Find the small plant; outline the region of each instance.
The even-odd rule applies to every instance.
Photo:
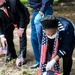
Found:
[[[1,71],[0,74],[0,75],[4,75]]]
[[[26,74],[29,75],[33,75],[31,74]]]
[[[22,70],[22,74],[24,75],[27,74],[27,70]]]

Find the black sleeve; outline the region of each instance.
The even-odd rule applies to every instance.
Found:
[[[59,57],[61,57],[70,52],[72,45],[74,37],[74,28],[70,27],[68,28],[70,29],[65,30],[63,34],[62,46],[60,48],[58,54]]]
[[[26,27],[29,22],[30,18],[29,20],[29,15],[30,17],[28,10],[20,1],[21,0],[17,0],[16,3],[16,8],[20,18],[20,23],[19,27],[24,28]]]
[[[5,34],[3,32],[3,28],[2,19],[0,17],[0,35]]]

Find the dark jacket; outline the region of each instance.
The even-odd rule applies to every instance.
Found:
[[[44,12],[46,9],[47,8],[53,3],[53,0],[28,0],[29,3],[31,8],[35,9],[39,8],[41,12]]]
[[[59,26],[58,24],[59,32],[59,49],[58,56],[61,57],[68,53],[71,53],[69,52],[73,51],[74,45],[74,27],[72,23],[68,20],[64,18],[60,17],[58,17],[59,21]]]
[[[1,34],[5,33],[2,31],[5,30],[11,25],[16,24],[19,26],[17,27],[24,28],[25,28],[29,22],[29,14],[28,9],[19,1],[21,0],[6,0],[6,4],[5,2],[2,7],[6,7],[9,15],[9,17],[6,15],[4,11],[0,9],[0,34]]]

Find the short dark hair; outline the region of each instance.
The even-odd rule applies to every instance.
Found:
[[[44,29],[49,29],[54,28],[58,28],[58,22],[59,22],[58,18],[54,15],[47,15],[47,16],[41,19],[40,21]]]

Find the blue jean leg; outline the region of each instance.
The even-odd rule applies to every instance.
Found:
[[[37,34],[38,41],[39,47],[39,53],[41,53],[41,47],[42,35],[42,27],[41,23],[37,25],[35,25]]]
[[[35,17],[38,13],[38,11],[34,11],[33,9],[32,14],[31,27],[31,41],[32,45],[35,58],[36,62],[36,63],[40,63],[40,58],[39,47],[38,40],[36,32],[36,30],[34,22]]]

